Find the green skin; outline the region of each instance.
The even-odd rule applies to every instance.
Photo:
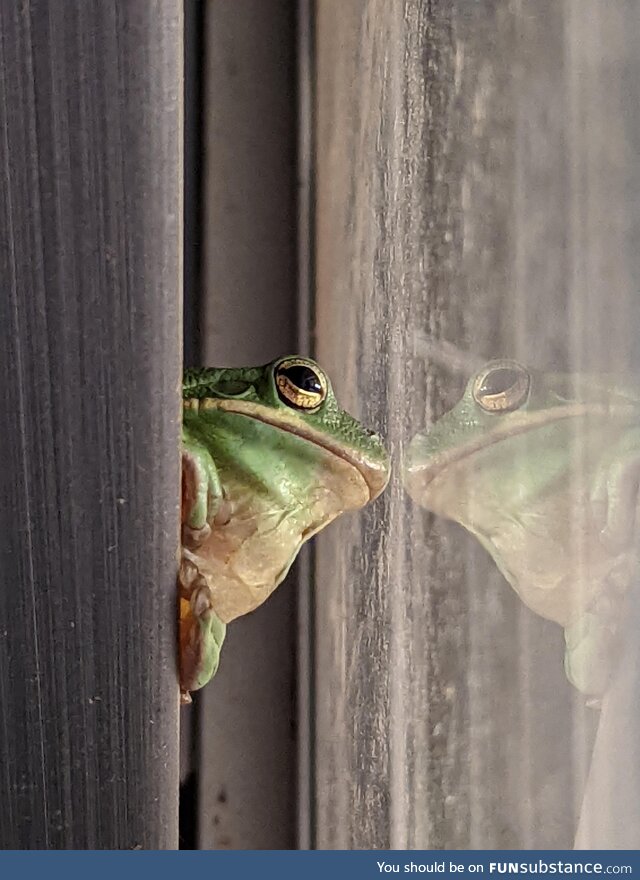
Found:
[[[202,687],[216,672],[227,623],[259,606],[285,577],[302,544],[344,511],[360,508],[381,493],[389,478],[389,459],[381,440],[339,407],[325,373],[312,360],[284,357],[264,367],[188,370],[183,381],[183,546],[179,580],[181,592],[181,689],[186,699],[189,691]],[[289,384],[291,399],[278,390],[276,377],[297,376],[301,368],[318,379],[320,394],[303,397],[311,409],[301,408],[295,382]]]
[[[626,594],[637,572],[636,509],[640,469],[640,404],[637,395],[600,377],[538,373],[512,361],[493,361],[471,379],[460,402],[426,432],[416,435],[410,444],[404,477],[406,488],[414,500],[431,511],[460,523],[480,541],[522,600],[537,613],[562,625],[566,631],[565,669],[569,679],[581,692],[598,698],[606,691],[617,653]],[[506,376],[517,376],[521,385],[506,391],[506,396],[483,394],[498,389]],[[482,408],[477,397],[494,407],[502,400],[510,400],[510,411]]]

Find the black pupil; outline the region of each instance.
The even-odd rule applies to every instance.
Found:
[[[291,383],[302,391],[312,393],[322,394],[322,386],[315,372],[309,367],[302,365],[297,365],[283,368],[282,372]]]
[[[509,390],[517,382],[519,375],[515,370],[506,368],[492,370],[484,379],[479,389],[479,393],[485,395],[494,395],[503,393]]]

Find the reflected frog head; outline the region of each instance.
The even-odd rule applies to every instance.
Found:
[[[609,657],[626,591],[636,571],[635,512],[639,468],[638,397],[623,386],[601,377],[535,371],[515,360],[491,360],[470,378],[460,402],[428,429],[416,435],[410,443],[404,475],[405,488],[417,503],[436,514],[460,523],[480,541],[519,596],[535,612],[564,626],[567,640],[566,668],[571,681],[587,693],[600,693],[606,686],[610,668]]]

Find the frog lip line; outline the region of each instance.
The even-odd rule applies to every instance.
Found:
[[[407,475],[414,480],[414,485],[420,482],[420,488],[424,489],[449,466],[458,463],[476,452],[494,445],[504,438],[519,435],[554,422],[570,418],[591,415],[610,416],[616,407],[594,404],[571,404],[534,414],[529,411],[522,412],[518,419],[513,418],[504,422],[497,428],[474,441],[467,443],[456,449],[443,452],[434,452],[431,461],[417,465],[408,464]],[[629,407],[629,413],[633,416],[633,408]]]
[[[208,405],[202,406],[203,400],[199,401],[204,411],[218,409],[253,419],[280,429],[295,436],[305,439],[354,467],[361,475],[368,488],[370,502],[379,496],[387,484],[389,475],[388,470],[373,460],[353,453],[349,449],[327,441],[326,436],[301,423],[290,417],[287,419],[281,411],[278,419],[272,418],[269,408],[259,404],[243,401],[241,406],[231,399],[206,398]]]

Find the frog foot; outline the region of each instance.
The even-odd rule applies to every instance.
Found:
[[[611,587],[609,594],[603,592],[578,619],[565,629],[565,671],[568,679],[576,688],[588,697],[588,705],[593,708],[599,708],[603,696],[606,692],[619,658],[620,648],[620,633],[624,603],[621,595],[616,595]]]
[[[180,648],[180,680],[181,702],[186,705],[191,702],[190,691],[200,688],[210,680],[217,670],[220,652],[225,637],[226,627],[215,613],[212,592],[204,575],[200,572],[196,563],[187,557],[183,557],[179,572],[180,604],[179,638]]]
[[[195,550],[199,548],[209,537],[212,531],[212,527],[218,527],[226,525],[230,522],[232,513],[231,504],[223,497],[217,507],[216,513],[211,520],[198,527],[189,524],[189,522],[183,522],[182,527],[182,545],[188,549]]]
[[[638,530],[638,497],[640,493],[640,455],[638,451],[640,439],[640,430],[626,431],[624,437],[612,447],[608,454],[608,460],[600,467],[590,491],[590,501],[593,520],[600,530],[600,539],[604,547],[611,553],[618,553],[632,546]]]
[[[191,549],[198,547],[209,537],[212,527],[224,526],[230,521],[233,507],[225,495],[216,466],[208,450],[197,442],[184,440],[183,444],[182,457],[182,482],[181,521],[183,525],[182,539],[183,545]]]

